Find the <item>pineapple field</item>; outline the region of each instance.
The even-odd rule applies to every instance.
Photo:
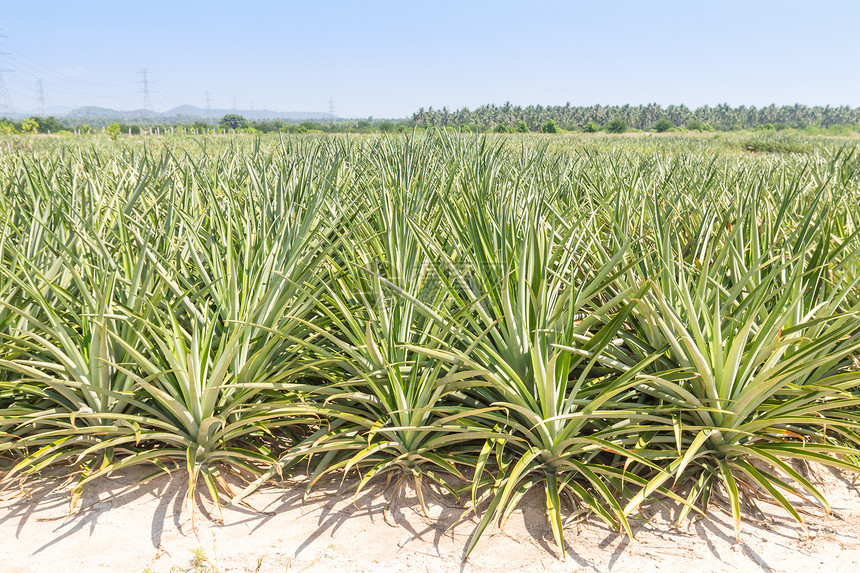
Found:
[[[335,477],[355,495],[377,483],[415,492],[420,508],[431,491],[457,504],[474,525],[462,552],[466,557],[529,496],[541,495],[556,549],[563,553],[570,522],[587,515],[630,537],[644,503],[670,502],[677,523],[706,514],[715,501],[728,509],[737,539],[743,538],[742,521],[758,501],[776,505],[803,530],[808,505],[829,511],[828,499],[802,468],[821,464],[851,477],[860,474],[860,160],[856,140],[766,136],[475,136],[429,131],[400,136],[90,138],[0,139],[0,487],[5,494],[48,477],[72,479],[71,509],[95,481],[143,467],[142,481],[168,474],[180,481],[188,503],[217,515],[223,505],[241,506],[253,492],[297,475],[308,490]]]

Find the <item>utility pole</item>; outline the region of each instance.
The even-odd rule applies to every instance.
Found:
[[[144,117],[150,117],[152,110],[152,106],[149,88],[148,69],[143,67],[139,72],[142,76],[141,83],[143,87],[142,91],[143,95],[143,107],[142,109]]]
[[[10,72],[14,71],[0,66],[0,113],[14,114],[15,110],[12,100],[3,78],[3,72]],[[7,55],[7,52],[0,52],[0,56]],[[0,39],[5,39],[6,35],[0,35]]]
[[[37,96],[39,101],[40,109],[40,117],[46,117],[46,101],[44,89],[43,81],[41,77],[37,76],[36,80]]]

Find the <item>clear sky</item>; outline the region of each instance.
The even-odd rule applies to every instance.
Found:
[[[628,103],[765,105],[798,103],[860,106],[860,0],[779,0],[503,1],[291,1],[33,0],[0,0],[1,67],[16,110],[39,110],[35,77],[41,76],[48,107],[90,105],[127,109],[142,108],[141,67],[149,70],[152,106],[159,112],[187,102],[205,108],[208,90],[212,108],[246,108],[292,111],[326,111],[331,98],[340,117],[404,117],[421,107],[473,108],[486,103],[591,105]]]

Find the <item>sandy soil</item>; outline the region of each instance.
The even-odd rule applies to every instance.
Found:
[[[398,495],[378,484],[357,496],[335,494],[337,484],[329,484],[304,501],[302,486],[271,487],[249,498],[257,512],[241,507],[225,508],[223,524],[197,513],[193,533],[190,510],[183,505],[185,483],[180,479],[164,476],[142,485],[135,484],[144,473],[130,472],[97,482],[85,492],[80,512],[68,516],[69,492],[50,481],[28,486],[27,492],[0,498],[0,571],[7,573],[32,572],[168,572],[431,571],[489,572],[494,571],[677,571],[854,572],[860,570],[860,488],[852,487],[846,475],[816,467],[809,472],[829,498],[834,510],[832,516],[806,515],[810,538],[778,508],[761,504],[764,515],[744,520],[740,544],[735,541],[730,516],[716,506],[707,519],[695,518],[678,530],[670,526],[676,507],[654,505],[645,509],[643,518],[633,521],[637,541],[631,542],[593,518],[566,526],[567,558],[561,561],[545,517],[541,495],[527,497],[502,531],[489,529],[466,564],[461,558],[474,523],[466,522],[450,528],[462,511],[435,498],[427,498],[429,517],[422,515],[411,488]]]

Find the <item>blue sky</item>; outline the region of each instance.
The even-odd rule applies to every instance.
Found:
[[[804,103],[860,106],[860,1],[731,0],[550,2],[384,1],[245,2],[158,0],[66,1],[0,0],[0,33],[4,34],[0,67],[13,70],[3,74],[16,110],[37,110],[36,77],[41,76],[49,107],[91,105],[133,110],[143,105],[139,69],[150,70],[152,106],[160,112],[184,102],[204,107],[208,90],[213,108],[245,108],[327,112],[329,99],[335,100],[335,114],[344,117],[406,117],[420,107],[474,107],[486,103],[591,105],[595,104],[684,103],[690,106],[721,103],[755,105]]]

